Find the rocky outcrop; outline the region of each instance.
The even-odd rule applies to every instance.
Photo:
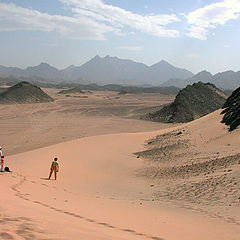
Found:
[[[73,88],[59,91],[58,94],[68,94],[75,93],[84,94],[84,93],[81,89],[80,87],[75,87]]]
[[[192,84],[194,85],[189,85],[178,93],[174,101],[174,102],[158,111],[153,113],[149,113],[146,117],[148,119],[154,121],[169,123],[173,123],[188,122],[201,117],[210,113],[222,107],[226,100],[227,96],[213,85],[209,83],[204,83],[201,82],[197,83]]]
[[[16,104],[35,103],[41,103],[54,101],[54,100],[38,87],[30,83],[26,82],[21,82],[9,88],[8,88],[4,91],[0,93],[0,104]]]
[[[222,112],[222,114],[224,114],[222,121],[222,123],[224,123],[229,126],[230,126],[229,131],[231,131],[237,128],[240,124],[240,87],[233,91],[233,92],[231,96],[227,99],[223,107],[224,109]]]

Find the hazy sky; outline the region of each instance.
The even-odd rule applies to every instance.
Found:
[[[41,62],[46,62],[60,69],[64,68],[72,64],[78,66],[87,61],[98,54],[102,56],[108,55],[131,60],[142,62],[148,65],[164,60],[176,66],[185,68],[196,73],[204,69],[214,73],[231,69],[236,71],[240,71],[240,0],[114,0],[0,0],[0,65],[24,67],[31,65],[37,65]]]

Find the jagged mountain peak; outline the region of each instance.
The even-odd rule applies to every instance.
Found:
[[[47,63],[43,62],[42,61],[39,65],[27,67],[26,70],[34,70],[32,69],[46,70],[46,69],[49,70],[47,69],[56,70],[58,69],[54,67]]]
[[[170,67],[174,68],[174,66],[167,62],[168,61],[162,60],[161,61],[150,66],[151,68],[162,67]]]
[[[72,64],[73,65],[71,65],[64,69],[65,70],[71,70],[75,68],[76,68],[76,66]]]
[[[213,76],[211,73],[205,70],[203,70],[201,71],[194,76]]]
[[[42,62],[37,66],[45,66],[49,67],[50,66],[51,67],[48,63]]]
[[[193,76],[192,79],[189,79],[190,84],[192,82],[196,82],[200,81],[205,82],[205,83],[209,81],[213,76],[210,72],[208,72],[205,70],[202,71]]]

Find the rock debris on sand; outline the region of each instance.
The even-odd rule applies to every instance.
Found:
[[[229,133],[226,127],[220,123],[221,119],[220,111],[218,109],[216,117],[215,128],[211,127],[212,122],[211,115],[205,117],[206,121],[199,119],[199,123],[187,124],[174,130],[165,133],[147,141],[145,145],[146,150],[135,153],[138,157],[146,160],[145,167],[137,171],[137,176],[143,177],[154,182],[153,195],[153,200],[170,201],[185,207],[199,210],[214,216],[225,216],[234,212],[234,209],[240,207],[240,184],[239,180],[240,174],[240,160],[239,137],[240,129],[236,129],[234,133]],[[240,218],[236,211],[231,218],[234,223],[240,224]],[[217,214],[219,208],[223,208],[222,214]],[[226,221],[230,221],[226,217]],[[229,208],[227,211],[226,206]]]

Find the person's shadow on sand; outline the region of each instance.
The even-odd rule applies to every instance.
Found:
[[[46,180],[52,180],[54,179],[45,178],[41,178],[39,179]]]

